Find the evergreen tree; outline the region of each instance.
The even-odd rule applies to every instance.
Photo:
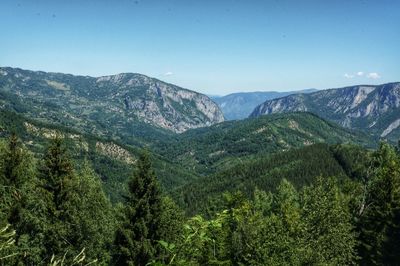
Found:
[[[112,241],[114,226],[115,222],[112,216],[112,209],[111,204],[104,194],[99,178],[90,167],[89,163],[85,160],[82,168],[65,186],[66,193],[64,199],[60,207],[60,220],[66,229],[66,238],[69,244],[70,255],[75,256],[82,250],[85,249],[85,255],[87,259],[92,260],[97,259],[98,262],[107,263],[109,260],[109,252],[107,251]]]
[[[400,258],[398,255],[400,252],[400,245],[399,241],[400,231],[400,161],[394,149],[388,143],[381,143],[379,149],[373,153],[372,158],[370,171],[371,175],[368,181],[365,199],[360,208],[359,226],[360,234],[360,240],[359,251],[362,258],[362,264],[397,265],[400,263]]]
[[[1,160],[2,168],[2,173],[1,177],[3,185],[8,185],[16,187],[19,187],[22,182],[25,182],[22,178],[21,172],[20,165],[22,164],[24,156],[23,155],[23,151],[20,143],[16,135],[12,133],[7,144],[7,149],[2,153]]]
[[[67,197],[67,186],[75,178],[75,174],[72,163],[67,152],[63,139],[58,135],[53,139],[52,139],[48,148],[45,153],[44,157],[40,163],[38,172],[40,191],[41,191],[46,215],[42,220],[42,225],[44,230],[45,242],[44,246],[46,254],[62,255],[71,244],[68,239],[68,233],[63,221],[62,220],[62,216],[64,211],[62,206]]]
[[[73,165],[68,154],[65,146],[61,137],[57,135],[51,142],[51,143],[47,150],[39,169],[39,176],[42,182],[43,188],[47,190],[52,196],[52,200],[54,204],[54,211],[59,210],[64,197],[66,183],[68,183],[73,177],[75,173],[74,172]]]
[[[340,191],[333,178],[326,178],[318,177],[314,184],[304,189],[302,197],[302,218],[304,222],[304,232],[302,244],[304,245],[307,259],[306,264],[337,265],[345,265],[354,263],[357,258],[355,250],[356,246],[356,237],[352,223],[347,200]]]
[[[112,260],[114,265],[135,265],[139,266],[146,265],[150,260],[155,258],[158,254],[156,249],[157,241],[161,240],[164,234],[161,230],[162,204],[162,198],[160,189],[154,172],[152,168],[149,152],[145,150],[140,156],[137,162],[137,168],[128,184],[129,188],[129,195],[126,199],[126,203],[124,211],[124,220],[117,230],[114,244],[115,248]]]

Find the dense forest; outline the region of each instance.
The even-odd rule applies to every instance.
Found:
[[[160,186],[154,167],[154,157],[148,149],[141,151],[135,164],[131,166],[127,188],[120,203],[112,203],[104,191],[101,182],[88,159],[78,163],[72,157],[65,140],[58,136],[50,140],[45,151],[41,156],[36,156],[13,134],[0,143],[0,264],[5,265],[263,265],[398,265],[400,246],[400,162],[399,149],[383,141],[376,150],[368,150],[352,145],[314,145],[301,149],[295,149],[257,159],[250,159],[241,165],[220,172],[204,180],[194,182],[190,193],[188,186],[169,193]],[[183,190],[190,196],[182,203]],[[269,182],[262,176],[274,176]],[[210,193],[208,200],[204,199],[204,193]],[[225,181],[231,176],[232,182]]]

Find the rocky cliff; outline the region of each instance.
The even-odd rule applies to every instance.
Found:
[[[324,118],[338,123],[343,126],[350,128],[360,129],[378,136],[395,140],[400,137],[400,83],[389,83],[377,86],[369,85],[363,85],[319,91],[309,94],[297,94],[277,99],[267,101],[255,108],[250,116],[254,117],[267,114],[288,112],[301,111],[306,111],[314,113]]]

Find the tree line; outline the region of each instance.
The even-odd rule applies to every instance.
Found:
[[[359,178],[315,177],[311,183],[298,188],[284,177],[273,192],[254,188],[251,197],[240,191],[222,193],[223,201],[217,202],[218,210],[206,217],[196,214],[189,218],[160,187],[152,163],[152,158],[149,151],[142,152],[133,168],[123,203],[112,205],[103,191],[101,182],[88,161],[78,167],[70,157],[62,139],[57,137],[50,142],[44,156],[36,159],[13,134],[8,140],[0,143],[0,265],[200,265],[399,265],[400,258],[400,159],[398,150],[386,143],[381,143],[377,150],[365,154],[360,159],[365,167],[359,170],[359,164],[348,165],[347,170]],[[348,151],[341,156],[352,156],[352,152]]]

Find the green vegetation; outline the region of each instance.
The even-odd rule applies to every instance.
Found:
[[[398,149],[382,142],[376,150],[370,136],[342,128],[308,113],[281,114],[240,121],[232,121],[175,135],[142,124],[140,134],[133,128],[136,136],[112,135],[106,138],[57,124],[34,120],[6,110],[0,110],[0,265],[345,265],[399,265],[400,205],[400,161]],[[60,84],[50,83],[53,91],[60,92]]]
[[[326,121],[310,113],[291,113],[265,116],[254,119],[249,119],[238,121],[229,121],[205,128],[190,130],[174,138],[169,138],[166,142],[151,146],[155,152],[169,158],[174,158],[174,162],[178,163],[186,168],[197,172],[201,175],[212,173],[239,163],[244,159],[248,157],[256,158],[268,154],[316,143],[356,143],[365,146],[372,146],[373,141],[371,137],[360,132],[348,130]]]
[[[354,145],[333,145],[319,144],[261,157],[256,160],[250,157],[240,165],[224,170],[204,179],[200,179],[191,184],[192,195],[204,195],[185,203],[186,217],[159,185],[153,162],[155,158],[147,152],[141,152],[132,168],[125,200],[113,206],[104,193],[99,179],[87,159],[78,167],[70,157],[65,141],[57,135],[51,140],[42,156],[36,158],[14,134],[0,144],[0,229],[0,263],[8,265],[81,265],[91,264],[102,265],[335,265],[362,264],[395,265],[399,263],[398,250],[400,192],[400,158],[395,148],[383,142],[376,151],[369,151]],[[181,196],[191,186],[188,185],[172,193],[179,204]],[[207,194],[209,199],[205,208],[200,205],[200,198]],[[229,186],[229,176],[232,182]]]

